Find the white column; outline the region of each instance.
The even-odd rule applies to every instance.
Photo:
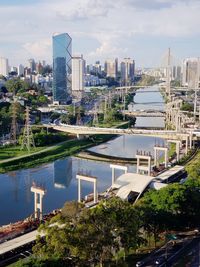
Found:
[[[186,137],[185,151],[186,156],[188,153],[188,137]]]
[[[180,143],[178,142],[176,142],[176,151],[177,157],[177,161],[179,161],[180,157]]]
[[[37,210],[38,212],[37,207],[37,194],[38,193],[34,192],[34,218],[37,219],[38,217],[38,213]]]
[[[115,170],[112,166],[112,187],[115,181]]]
[[[165,153],[165,168],[167,168],[168,158],[168,150],[166,148]]]
[[[154,146],[154,165],[158,166],[157,165],[157,150]]]
[[[81,202],[81,180],[82,179],[78,178],[78,202]]]
[[[139,173],[139,170],[140,160],[141,159],[137,158],[137,167],[136,172]]]
[[[151,158],[149,158],[148,161],[148,174],[150,177],[151,173]]]
[[[192,132],[190,132],[190,138],[189,142],[190,140],[189,145],[190,150],[192,147]]]
[[[42,201],[43,197],[42,194],[39,195],[40,197],[39,209],[40,213],[40,220],[42,220],[43,214],[42,205]]]
[[[97,189],[97,180],[94,180],[94,202],[95,204],[98,200]]]

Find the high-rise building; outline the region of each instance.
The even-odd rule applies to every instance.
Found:
[[[18,69],[17,72],[18,72],[18,76],[20,76],[24,75],[24,66],[20,64],[17,69]]]
[[[9,71],[8,60],[7,58],[1,57],[0,58],[0,74],[4,76],[8,76]]]
[[[173,66],[172,77],[172,79],[177,81],[181,81],[181,66]]]
[[[115,77],[117,77],[118,67],[118,59],[116,58],[115,60],[109,59],[110,60],[106,60],[105,65],[105,71],[107,75],[107,77],[117,78]]]
[[[121,63],[121,81],[122,85],[130,85],[132,84],[134,80],[135,64],[134,60],[132,60],[129,58],[124,58],[124,59]]]
[[[84,62],[82,54],[81,56],[73,56],[72,59],[72,94],[73,96],[78,98],[82,98],[84,89]]]
[[[72,48],[71,46],[72,40],[70,36],[66,33],[61,33],[63,34],[55,34],[53,37],[53,98],[54,102],[58,102],[60,104],[65,104],[69,102],[71,98],[71,61],[72,55],[71,57],[72,51],[71,53]]]
[[[29,59],[28,62],[29,63],[28,67],[30,68],[30,72],[33,73],[36,69],[36,64],[34,59]]]
[[[200,58],[186,58],[183,62],[183,69],[182,84],[191,88],[195,88],[195,87],[199,86],[200,76]]]

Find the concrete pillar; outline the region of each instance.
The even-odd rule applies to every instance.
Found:
[[[31,188],[31,192],[35,193],[34,194],[34,217],[35,219],[39,219],[42,220],[43,213],[43,209],[42,209],[43,207],[42,202],[44,194],[45,196],[46,190],[43,188],[38,186],[38,187],[35,185],[34,184]],[[38,215],[39,212],[39,217]]]
[[[188,137],[186,137],[185,149],[185,153],[187,156],[188,152]]]
[[[92,182],[93,184],[93,193],[94,201],[93,199],[94,204],[97,203],[98,199],[97,186],[97,178],[95,177],[83,175],[78,174],[77,176],[76,174],[76,179],[78,179],[78,201],[81,202],[81,180],[88,181],[88,182]]]
[[[155,156],[154,160],[154,164],[157,166],[159,165],[158,162],[158,152],[160,151],[162,152],[163,150],[164,154],[164,159],[165,167],[167,167],[168,161],[168,149],[169,148],[165,147],[154,146],[154,156]]]
[[[178,142],[176,142],[176,147],[177,161],[181,160],[180,159],[180,143]]]
[[[157,165],[158,162],[157,157],[157,151],[154,146],[154,165],[158,166]]]
[[[167,140],[168,143],[175,143],[176,145],[176,149],[177,161],[179,161],[180,157],[180,151],[181,141],[179,140]]]
[[[34,218],[37,219],[38,217],[38,207],[37,209],[38,196],[36,192],[34,192]]]
[[[81,202],[81,179],[78,179],[78,202]]]
[[[192,140],[193,136],[191,135],[193,135],[191,131],[190,133],[189,142],[189,147],[191,150],[192,146]]]
[[[143,155],[138,154],[136,155],[137,161],[137,168],[136,172],[139,174],[140,173],[148,173],[146,174],[150,176],[151,174],[151,156],[149,155]],[[145,161],[146,163],[147,161],[147,165],[141,165],[140,162],[141,159]]]
[[[98,196],[97,195],[97,180],[94,180],[94,203],[98,202],[97,201]]]
[[[122,170],[126,173],[127,173],[128,169],[128,167],[126,166],[117,165],[113,164],[110,164],[110,168],[112,169],[112,187],[115,182],[115,169]]]

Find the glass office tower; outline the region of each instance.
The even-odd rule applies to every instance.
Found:
[[[66,33],[61,33],[63,34],[55,34],[53,37],[53,100],[57,102],[59,102],[59,104],[66,104],[70,102],[71,96],[71,61],[72,55],[71,57],[72,51],[71,53],[72,48],[71,46],[72,40],[70,36]]]

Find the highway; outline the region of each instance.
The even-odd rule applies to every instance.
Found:
[[[146,258],[142,260],[135,265],[138,267],[153,267],[157,266],[162,267],[171,267],[182,266],[199,267],[200,265],[200,238],[199,236],[191,235],[193,236],[188,235],[190,236],[179,237],[176,241],[171,241],[167,242],[164,246],[159,249],[154,251]],[[177,265],[182,258],[186,255],[187,255],[189,250],[190,254],[192,250],[193,252],[193,257],[191,262],[190,260],[190,265]]]
[[[0,257],[3,254],[15,249],[28,243],[30,243],[36,240],[36,236],[39,234],[37,230],[36,230],[29,233],[25,234],[13,239],[7,241],[0,244]]]

